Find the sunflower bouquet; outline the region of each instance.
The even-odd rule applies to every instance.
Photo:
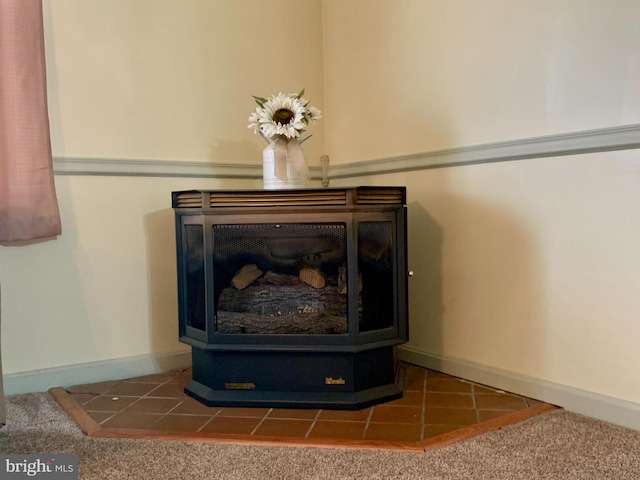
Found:
[[[322,118],[321,111],[315,107],[309,105],[308,101],[303,98],[304,89],[297,94],[289,94],[279,93],[268,98],[253,96],[259,107],[250,115],[248,128],[253,129],[255,133],[260,133],[268,140],[278,136],[283,136],[288,139],[298,139],[304,131],[307,125],[312,125]]]
[[[302,137],[303,133],[308,125],[312,125],[322,118],[321,110],[309,105],[308,101],[303,98],[304,89],[297,94],[289,94],[279,93],[268,98],[253,96],[258,106],[254,112],[250,115],[248,128],[252,129],[256,134],[261,134],[270,144],[263,155],[273,155],[275,177],[282,181],[287,181],[287,163],[291,163],[299,180],[303,182],[307,181],[310,175],[300,144],[308,139],[310,135]]]

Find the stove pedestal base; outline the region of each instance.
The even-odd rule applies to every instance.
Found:
[[[355,410],[402,397],[402,390],[395,382],[395,364],[392,345],[358,352],[256,351],[222,351],[192,349],[193,369],[193,380],[186,385],[184,392],[208,406],[337,409]]]

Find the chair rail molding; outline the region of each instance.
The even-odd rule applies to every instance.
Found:
[[[126,159],[121,158],[117,159],[86,157],[67,157],[53,156],[54,174],[59,175],[96,176],[133,176],[156,177],[226,178],[262,179],[262,165],[256,164],[232,164],[189,161],[177,161]]]
[[[640,123],[629,125],[511,140],[470,146],[466,146],[399,156],[332,165],[329,171],[329,179],[345,178],[476,164],[540,158],[579,154],[640,148]],[[124,159],[54,156],[53,161],[55,175],[128,176],[256,179],[262,179],[262,164],[232,163],[221,163],[194,161]],[[311,175],[314,180],[323,179],[320,165],[310,165]]]
[[[421,153],[343,164],[332,166],[329,178],[348,178],[367,175],[375,175],[398,172],[487,163],[551,157],[599,152],[640,148],[640,124],[622,126],[550,135],[453,148]]]

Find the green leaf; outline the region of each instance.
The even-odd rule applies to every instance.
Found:
[[[303,88],[299,93],[296,98],[299,99],[304,95],[305,89]]]
[[[252,96],[255,100],[258,105],[262,108],[267,101],[265,98],[256,96]]]

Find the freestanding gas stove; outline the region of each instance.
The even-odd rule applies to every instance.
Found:
[[[206,405],[357,409],[403,396],[396,382],[394,347],[407,341],[406,191],[404,187],[358,187],[344,188],[267,191],[181,191],[173,193],[176,229],[180,340],[192,346],[193,378],[184,391]]]

